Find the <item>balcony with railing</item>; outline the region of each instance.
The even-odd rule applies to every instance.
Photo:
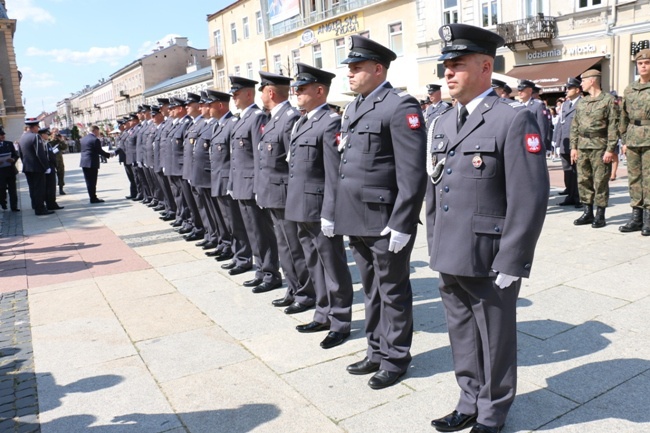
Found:
[[[534,42],[539,41],[544,42],[548,47],[552,45],[552,40],[558,36],[556,21],[555,17],[543,16],[541,13],[535,16],[520,20],[503,23],[497,25],[496,32],[505,39],[505,45],[513,51],[517,51],[517,44],[522,44],[531,49],[534,49]]]
[[[209,46],[208,49],[207,54],[209,58],[213,59],[217,59],[223,57],[223,48],[220,46]]]
[[[318,12],[305,13],[305,15],[299,15],[271,26],[268,37],[269,39],[306,28],[316,23],[332,18],[337,17],[348,12],[373,4],[382,2],[387,0],[341,0],[329,9]]]

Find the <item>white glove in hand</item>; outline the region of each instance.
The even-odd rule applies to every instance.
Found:
[[[51,172],[51,168],[48,168],[45,172],[45,174],[50,174]]]
[[[55,154],[59,153],[59,149],[58,148],[54,148],[53,147],[52,152]]]
[[[334,222],[328,220],[324,218],[321,218],[321,230],[322,232],[325,236],[330,238],[334,236]]]
[[[508,287],[513,283],[519,280],[520,277],[516,276],[512,276],[507,274],[502,273],[498,273],[496,277],[495,283],[499,288],[504,289]]]
[[[401,233],[391,229],[387,226],[379,235],[384,236],[390,233],[390,238],[388,250],[392,252],[397,253],[404,248],[411,238],[410,234]]]
[[[230,196],[232,197],[230,198],[234,198],[233,195],[233,191],[231,190],[227,190],[227,194]]]

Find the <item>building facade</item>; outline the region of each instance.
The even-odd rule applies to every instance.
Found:
[[[22,93],[20,89],[20,83],[21,75],[17,67],[13,41],[16,28],[16,20],[8,17],[4,0],[0,0],[0,124],[5,130],[7,140],[15,140],[19,138],[23,131],[25,112],[22,100]]]

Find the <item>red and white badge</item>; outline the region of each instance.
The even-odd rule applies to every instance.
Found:
[[[265,129],[265,125],[263,123],[260,128],[261,134],[264,134]]]
[[[525,142],[527,150],[531,153],[539,153],[541,150],[542,146],[541,139],[539,134],[526,134],[525,138]]]
[[[340,145],[341,141],[341,133],[339,132],[337,132],[335,138],[336,136],[336,143],[337,147]]]
[[[414,113],[410,113],[412,114],[407,114],[406,117],[408,124],[409,128],[415,130],[415,129],[419,129],[421,125],[420,123],[419,116]]]

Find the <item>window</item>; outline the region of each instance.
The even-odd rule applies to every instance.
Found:
[[[256,30],[257,34],[259,34],[263,33],[263,24],[262,15],[261,11],[257,11],[255,14],[256,22]]]
[[[482,27],[490,27],[494,26],[498,23],[497,14],[497,0],[481,0],[481,11]]]
[[[389,25],[389,32],[390,46],[391,50],[395,52],[400,57],[403,53],[403,48],[402,27],[402,23],[397,23]]]
[[[223,70],[219,70],[217,73],[217,88],[223,90],[227,89],[226,88],[225,77],[225,71]]]
[[[309,12],[314,13],[317,11],[316,6],[316,0],[309,0],[309,6],[310,4]]]
[[[266,60],[265,58],[259,60],[259,69],[262,71],[267,71],[267,67]]]
[[[312,46],[313,50],[313,66],[317,68],[322,68],[323,66],[322,62],[322,58],[321,45],[320,44],[316,44]]]
[[[443,0],[443,24],[450,24],[458,22],[459,15],[458,0]]]
[[[241,71],[240,66],[235,66],[234,69],[234,74],[235,76],[239,76],[241,75]]]
[[[274,72],[278,74],[282,73],[281,55],[275,55],[273,56],[274,68]]]
[[[253,79],[253,64],[252,62],[248,62],[247,64],[246,62],[247,76],[249,79]]]
[[[299,62],[300,62],[300,50],[298,49],[296,49],[291,51],[292,65],[294,71],[297,71],[297,67],[296,63]],[[291,75],[291,71],[289,71],[289,75]]]
[[[347,57],[346,49],[346,45],[345,38],[340,38],[335,40],[335,58],[337,67],[340,67],[345,66],[340,63]]]
[[[249,21],[248,17],[244,17],[242,20],[243,32],[243,39],[248,39],[250,35],[249,34]]]
[[[214,31],[213,35],[214,35],[215,54],[219,55],[223,55],[223,51],[221,35],[221,29]]]
[[[603,5],[602,4],[602,0],[579,0],[578,3],[578,7],[581,8],[586,8]]]
[[[233,44],[237,42],[237,34],[236,25],[235,23],[231,23],[230,27],[231,29],[231,39]]]
[[[546,2],[543,0],[525,0],[525,9],[526,17],[533,17],[539,14],[544,14],[545,12],[544,3]]]

